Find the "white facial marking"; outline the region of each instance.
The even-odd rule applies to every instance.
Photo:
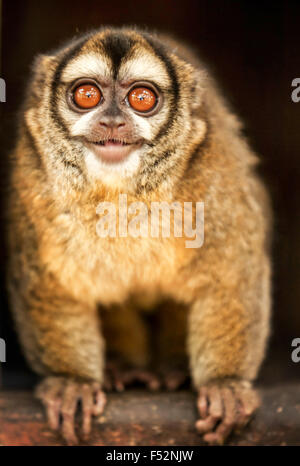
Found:
[[[83,114],[78,118],[78,115],[76,115],[77,119],[73,125],[71,126],[70,131],[73,136],[81,136],[89,134],[90,130],[94,123],[93,122],[95,117],[95,113],[100,109],[96,108],[95,109]]]
[[[93,179],[101,179],[105,183],[109,185],[114,185],[120,181],[120,179],[125,178],[132,175],[137,172],[140,162],[140,157],[143,151],[142,147],[132,151],[126,159],[120,162],[116,163],[106,163],[101,160],[92,150],[86,148],[85,155],[85,160],[86,166],[89,176]]]
[[[119,73],[119,80],[138,80],[158,82],[161,87],[166,87],[170,85],[170,80],[168,75],[163,65],[160,60],[145,50],[142,54],[137,54],[124,63],[121,67]]]
[[[80,56],[69,63],[64,70],[62,74],[62,82],[69,82],[78,78],[87,77],[102,80],[100,79],[106,80],[110,78],[111,74],[111,70],[109,61],[103,56],[95,53],[91,53],[87,55]]]
[[[137,129],[138,134],[143,138],[147,140],[151,140],[153,136],[153,129],[150,123],[149,119],[146,118],[135,114],[132,111],[132,117],[134,124]]]

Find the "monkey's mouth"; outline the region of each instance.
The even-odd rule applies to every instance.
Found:
[[[112,138],[114,139],[109,139],[97,141],[93,141],[93,145],[94,144],[102,146],[106,146],[111,145],[119,146],[130,145],[131,143],[125,141],[125,140],[118,139]]]
[[[91,146],[92,145],[94,153],[103,161],[107,163],[117,163],[122,161],[129,156],[132,151],[141,145],[141,141],[131,142],[121,139],[111,138],[113,139],[107,139],[96,141],[90,141]]]

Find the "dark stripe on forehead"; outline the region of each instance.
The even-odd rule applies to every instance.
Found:
[[[58,66],[55,72],[51,85],[51,98],[50,107],[51,115],[55,123],[57,123],[66,134],[69,134],[68,130],[63,121],[57,109],[58,105],[57,98],[57,89],[60,82],[62,73],[67,64],[74,58],[76,57],[83,46],[89,39],[93,34],[92,32],[80,38],[75,42],[71,48],[66,52]]]
[[[127,56],[135,41],[129,36],[121,32],[111,32],[101,41],[107,55],[111,58],[113,66],[113,75],[116,79],[118,72],[122,59]]]
[[[171,80],[172,86],[172,90],[173,98],[171,102],[171,107],[169,112],[169,116],[167,122],[163,125],[155,139],[154,142],[155,143],[165,134],[172,125],[177,115],[177,103],[179,96],[180,92],[179,85],[175,68],[173,64],[167,54],[164,46],[157,40],[152,37],[146,33],[141,33],[142,36],[148,43],[154,51],[156,55],[162,62],[165,66]]]

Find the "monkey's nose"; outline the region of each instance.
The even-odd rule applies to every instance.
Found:
[[[125,122],[123,120],[115,118],[107,118],[103,117],[99,122],[99,125],[105,128],[110,129],[119,129],[125,126]]]

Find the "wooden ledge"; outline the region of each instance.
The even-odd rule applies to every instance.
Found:
[[[192,392],[186,391],[171,393],[162,392],[153,394],[142,390],[129,390],[121,394],[110,394],[104,415],[94,421],[94,428],[89,445],[105,445],[109,446],[128,445],[133,446],[148,445],[193,446],[203,444],[194,429],[194,423],[196,419],[195,396]],[[228,444],[233,445],[300,445],[300,383],[263,388],[260,390],[263,400],[263,405],[252,422],[242,434],[233,436]],[[26,391],[1,391],[0,396],[0,444],[4,446],[18,445],[17,446],[63,445],[58,436],[47,429],[43,410],[38,401],[34,399],[31,392]]]

